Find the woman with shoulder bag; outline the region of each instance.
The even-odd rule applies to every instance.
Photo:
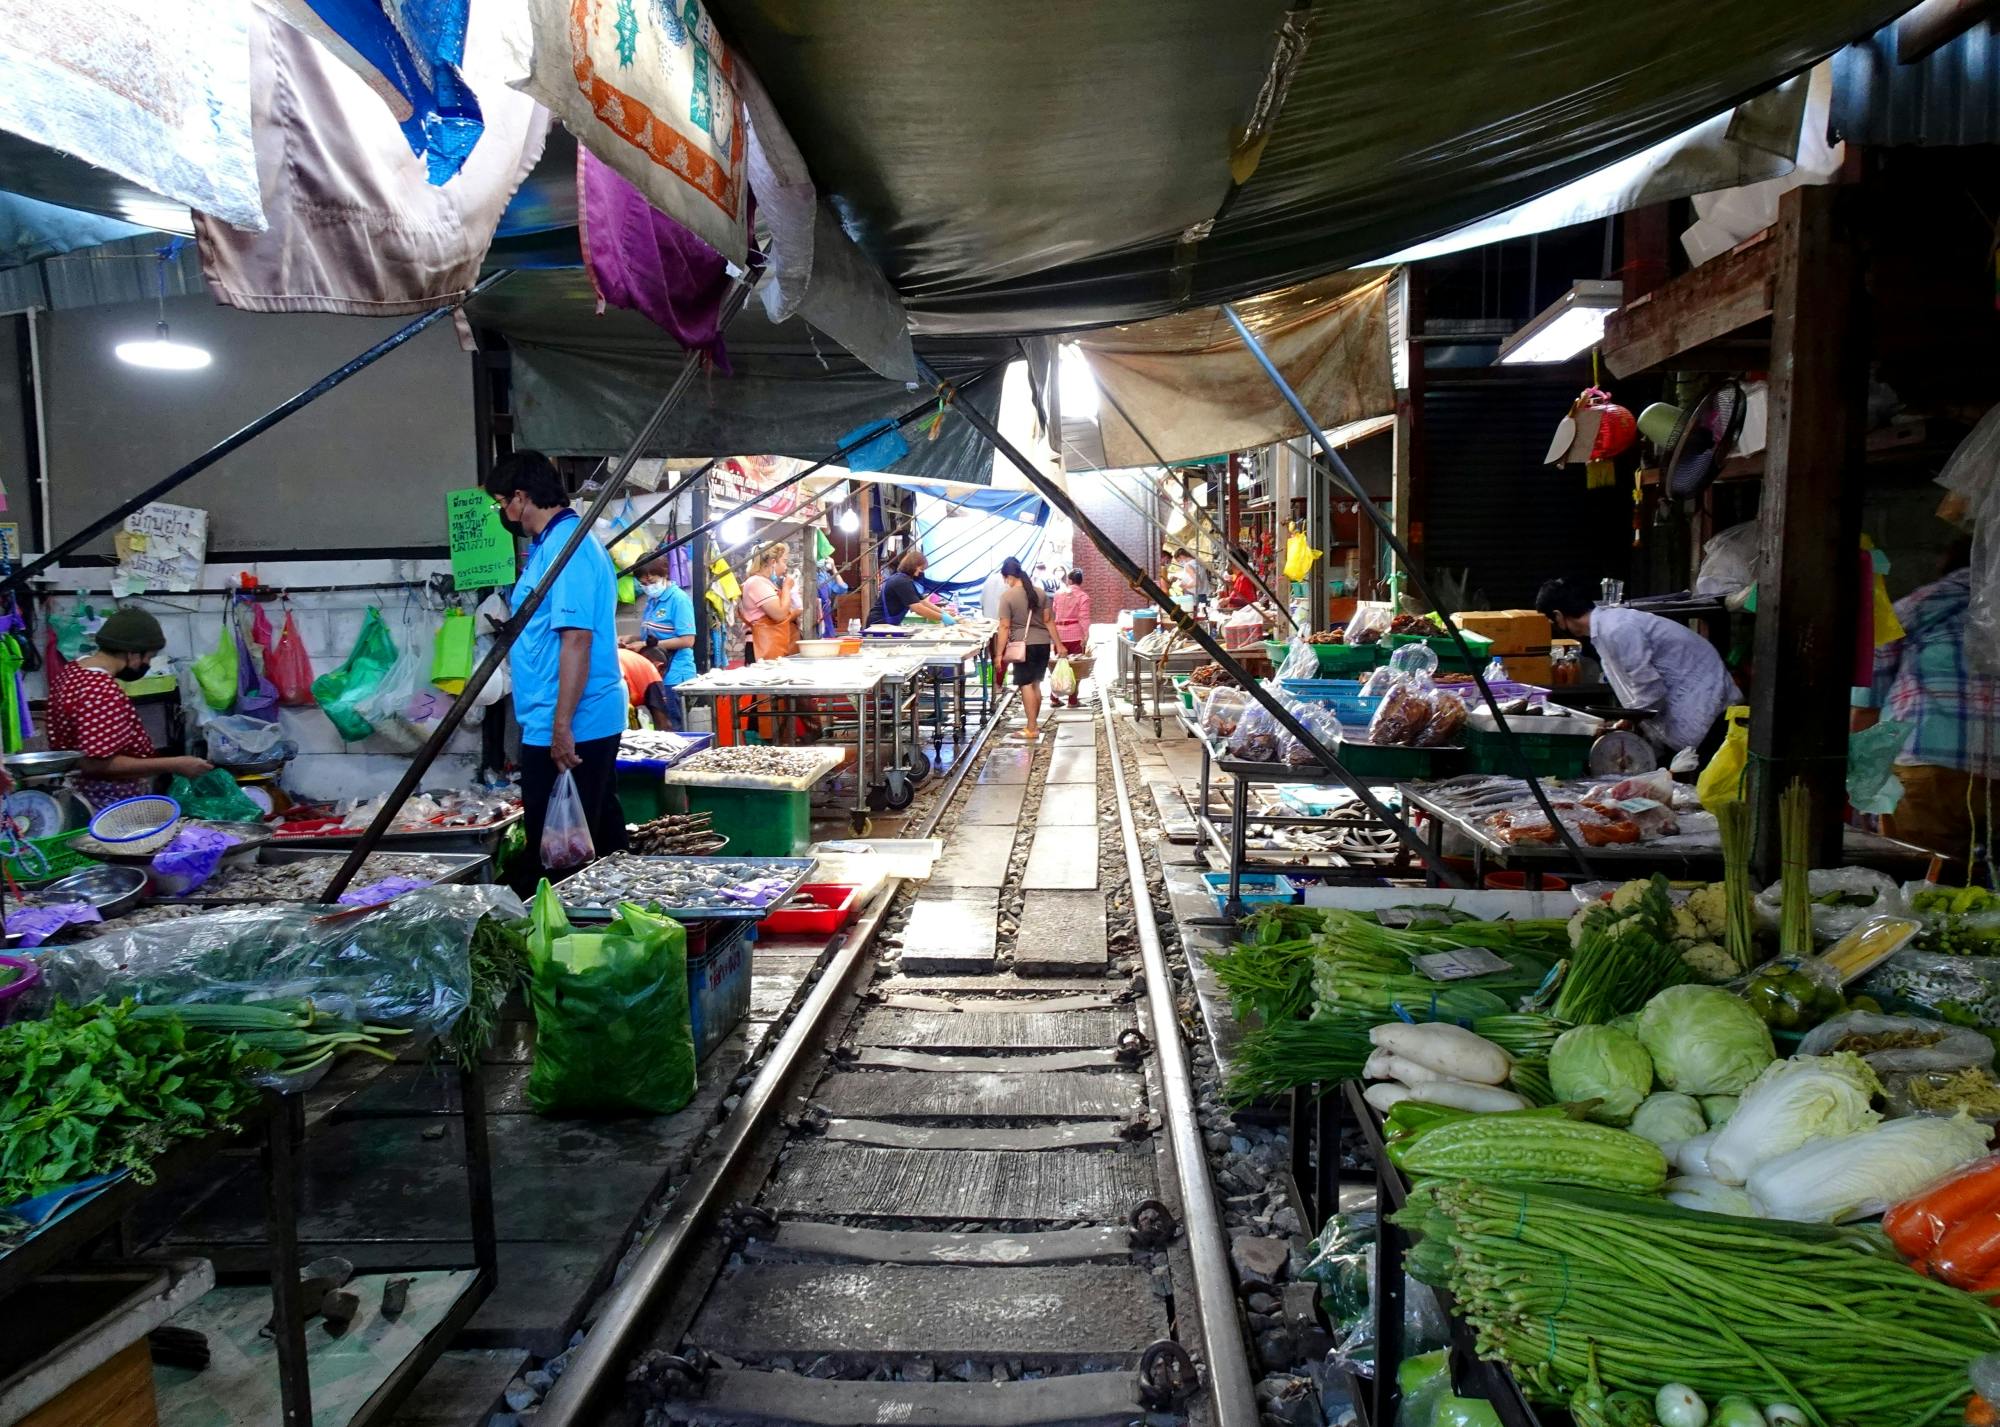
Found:
[[[1038,737],[1042,697],[1040,685],[1048,673],[1051,653],[1060,658],[1068,652],[1066,644],[1050,624],[1048,597],[1027,578],[1018,559],[1009,556],[1000,567],[1007,587],[1002,599],[997,637],[1004,667],[1012,667],[1015,687],[1021,691],[1026,723],[1022,737],[1030,742]]]

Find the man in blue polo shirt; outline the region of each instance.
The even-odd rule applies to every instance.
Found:
[[[572,771],[598,856],[625,846],[624,818],[616,797],[614,762],[626,722],[626,692],[617,657],[615,568],[602,546],[588,535],[556,578],[509,653],[515,713],[521,732],[521,779],[527,851],[538,877],[541,836],[551,791],[560,771]],[[547,456],[524,450],[497,461],[484,482],[510,532],[531,542],[509,604],[518,611],[577,528],[562,479]]]

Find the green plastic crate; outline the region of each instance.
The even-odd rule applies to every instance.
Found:
[[[1448,634],[1427,635],[1390,633],[1385,635],[1381,642],[1392,650],[1409,644],[1422,643],[1428,645],[1443,659],[1447,657],[1460,658],[1456,641]],[[1467,647],[1482,664],[1489,658],[1493,641],[1489,637],[1462,630],[1462,635]]]
[[[711,813],[713,830],[730,838],[725,851],[728,856],[794,856],[804,852],[811,842],[810,792],[684,785],[689,814]]]
[[[644,823],[678,810],[670,804],[667,788],[660,771],[619,771],[616,776],[616,793],[625,821],[632,823]]]
[[[98,864],[95,860],[73,849],[71,845],[86,832],[88,828],[80,828],[72,831],[29,840],[29,846],[37,850],[46,862],[46,868],[27,855],[6,857],[0,860],[9,876],[19,883],[28,884],[49,881]]]
[[[1355,775],[1397,781],[1423,781],[1451,776],[1462,769],[1465,750],[1454,747],[1409,747],[1342,740],[1334,751],[1341,764]]]
[[[1385,654],[1380,643],[1358,645],[1336,644],[1318,644],[1313,646],[1318,662],[1319,672],[1322,677],[1338,677],[1366,673],[1384,662]]]
[[[1590,750],[1595,740],[1588,734],[1557,734],[1521,731],[1522,724],[1533,720],[1515,719],[1509,723],[1531,768],[1538,776],[1569,780],[1587,774]],[[1468,724],[1464,734],[1469,771],[1519,775],[1519,759],[1509,748],[1508,736]]]

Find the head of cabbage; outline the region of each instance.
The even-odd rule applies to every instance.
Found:
[[[1564,1032],[1555,1042],[1548,1057],[1551,1087],[1559,1100],[1569,1102],[1596,1100],[1601,1102],[1591,1113],[1591,1118],[1617,1127],[1627,1124],[1652,1087],[1654,1067],[1644,1046],[1635,1037],[1607,1025],[1582,1025]]]
[[[1690,984],[1667,988],[1653,997],[1641,1011],[1636,1035],[1651,1056],[1656,1075],[1666,1088],[1695,1096],[1740,1094],[1776,1057],[1768,1026],[1746,1002],[1720,987]]]
[[[1662,1146],[1678,1143],[1704,1134],[1708,1130],[1699,1102],[1692,1097],[1670,1091],[1660,1091],[1647,1096],[1635,1112],[1629,1126],[1631,1132]]]

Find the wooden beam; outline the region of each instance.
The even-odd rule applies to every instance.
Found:
[[[1622,377],[1667,364],[1678,354],[1716,340],[1772,314],[1772,279],[1776,264],[1770,230],[1750,238],[1730,252],[1677,277],[1615,311],[1607,320],[1601,348],[1605,363],[1614,375]]]
[[[1860,263],[1852,235],[1855,192],[1841,186],[1813,186],[1783,194],[1775,234],[1774,314],[1766,475],[1759,514],[1760,551],[1750,743],[1757,871],[1768,880],[1780,870],[1778,795],[1796,777],[1813,793],[1809,867],[1840,866],[1848,712],[1858,600],[1858,565],[1866,393],[1866,329]]]
[[[2000,6],[1997,0],[1923,0],[1896,21],[1896,56],[1898,65],[1908,65],[1921,60],[1992,15]]]

